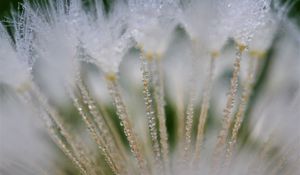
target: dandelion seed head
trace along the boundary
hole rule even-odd
[[[271,14],[270,0],[225,0],[203,1],[191,0],[187,2],[172,0],[140,0],[114,1],[107,6],[99,1],[90,1],[86,5],[80,0],[50,1],[44,7],[40,4],[32,5],[25,3],[21,14],[16,14],[12,20],[14,29],[12,38],[0,24],[0,120],[4,116],[27,116],[27,110],[44,120],[49,136],[56,145],[74,166],[75,171],[84,175],[105,174],[157,174],[174,175],[219,174],[294,174],[299,172],[299,115],[300,93],[299,70],[298,48],[287,29],[278,34],[279,21]],[[19,173],[7,165],[7,157],[11,156],[10,144],[19,142],[9,141],[5,146],[4,160],[0,158],[0,172],[3,166],[11,173]],[[20,107],[19,103],[14,102],[9,109],[2,99],[7,95],[6,87],[3,83],[13,87],[11,94],[25,106]],[[62,104],[52,99],[52,93],[47,92],[47,88],[66,94],[62,99],[71,100],[73,109],[69,109],[69,102]],[[66,167],[61,168],[58,162],[65,161],[58,155],[56,160],[51,160],[55,166],[48,169],[47,174],[58,174],[59,168],[70,170]],[[37,160],[28,159],[29,154],[24,156],[31,164],[21,164],[25,167],[34,167]],[[17,90],[28,81],[32,84],[26,92]],[[48,161],[53,157],[46,155],[42,158]],[[23,155],[20,150],[15,150],[18,156]],[[35,148],[36,144],[32,141],[30,147]],[[55,86],[64,86],[60,90]],[[16,158],[23,163],[23,158]],[[234,41],[239,45],[237,50]],[[0,133],[1,138],[7,135]],[[46,78],[39,74],[47,74]],[[19,138],[22,143],[27,142]],[[31,71],[33,64],[35,69]]]

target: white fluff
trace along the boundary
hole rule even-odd
[[[153,53],[160,55],[164,54],[168,46],[171,36],[173,30],[178,22],[176,17],[178,14],[178,2],[175,0],[159,0],[149,1],[145,0],[141,1],[137,0],[129,0],[130,15],[130,19],[129,24],[132,31],[132,34],[138,45],[142,47],[146,52]]]
[[[15,89],[19,89],[29,81],[30,81],[30,67],[20,60],[20,59],[25,58],[28,56],[26,52],[26,50],[23,50],[19,48],[16,49],[16,47],[11,40],[3,25],[1,23],[0,25],[0,44],[1,42],[0,49],[0,82],[11,86]],[[20,38],[20,40],[16,43],[18,43],[22,42],[22,38]],[[21,58],[21,53],[23,53],[22,57]],[[23,44],[27,44],[29,43],[25,43]]]
[[[115,3],[111,11],[106,17],[104,7],[100,2],[96,1],[96,15],[89,13],[85,13],[81,8],[81,12],[79,16],[78,27],[80,31],[80,35],[78,37],[83,47],[87,53],[90,57],[83,58],[87,61],[93,62],[97,65],[106,73],[117,73],[122,59],[128,50],[133,44],[130,38],[127,27],[128,13],[126,4],[120,1]]]
[[[270,11],[270,0],[260,0],[256,1],[250,0],[242,0],[244,1],[236,0],[219,0],[219,7],[221,11],[222,21],[221,25],[225,27],[225,31],[226,30],[230,31],[230,37],[234,38],[237,42],[244,45],[248,45],[251,41],[256,32],[257,28],[265,23],[265,18],[266,14]]]

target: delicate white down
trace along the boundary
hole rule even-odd
[[[227,22],[222,19],[222,15],[223,11],[218,7],[218,1],[214,1],[206,0],[200,1],[194,0],[187,4],[188,5],[183,5],[182,9],[182,13],[180,13],[180,20],[191,39],[201,43],[201,47],[202,46],[209,51],[220,51],[229,37],[229,26],[222,23]]]
[[[230,30],[230,36],[236,40],[240,44],[248,45],[255,33],[257,28],[265,23],[265,15],[269,12],[270,8],[270,0],[259,0],[255,1],[251,0],[219,0],[219,8],[221,11],[222,20],[221,25],[226,26],[226,30]]]
[[[48,15],[46,12],[38,14],[32,12],[32,18],[34,26],[33,26],[36,37],[36,39],[34,42],[34,49],[36,50],[38,58],[43,60],[47,65],[48,68],[51,69],[51,75],[57,79],[67,84],[68,83],[72,84],[74,81],[74,77],[77,66],[75,59],[77,55],[77,51],[78,41],[74,32],[72,24],[72,20],[71,15],[61,9],[48,8]],[[50,21],[43,20],[47,17],[51,19]],[[58,8],[60,6],[57,4]]]
[[[79,38],[81,42],[83,47],[89,56],[83,59],[94,63],[100,67],[103,72],[107,73],[111,72],[116,73],[119,71],[119,66],[124,56],[132,44],[126,25],[127,14],[128,14],[126,5],[120,2],[115,2],[113,9],[106,17],[105,15],[104,8],[102,4],[97,3],[96,8],[97,12],[95,17],[93,14],[81,12],[78,23],[80,26],[80,33]]]
[[[18,55],[11,40],[4,27],[1,23],[0,25],[0,83],[4,83],[11,86],[16,89],[21,88],[22,85],[26,83],[30,80],[29,68],[25,65],[18,59]]]
[[[147,52],[161,54],[163,54],[166,50],[170,40],[172,32],[178,22],[176,20],[176,15],[178,15],[178,5],[176,0],[172,0],[162,1],[164,0],[149,1],[143,0],[145,1],[129,0],[130,16],[130,20],[129,24],[132,31],[132,34],[138,45],[140,45]]]
[[[40,171],[44,170],[46,171],[51,165],[53,166],[54,159],[56,155],[50,145],[47,137],[45,137],[46,133],[39,120],[37,120],[37,114],[32,112],[32,107],[28,103],[22,102],[14,95],[9,93],[5,94],[1,94],[0,107],[0,174],[27,175],[31,175],[44,174]]]
[[[251,50],[258,51],[266,51],[270,46],[275,36],[277,29],[278,29],[279,21],[272,16],[272,14],[267,14],[268,17],[266,17],[266,23],[262,25],[257,28],[257,31],[249,45],[249,49]]]

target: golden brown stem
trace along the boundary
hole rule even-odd
[[[195,87],[193,84],[192,87],[190,91],[190,99],[188,104],[186,113],[185,128],[185,133],[184,150],[183,154],[184,161],[185,163],[189,162],[190,151],[191,143],[192,129],[194,114],[194,106],[196,98],[195,91]]]
[[[224,111],[224,115],[222,123],[222,128],[219,133],[217,140],[217,142],[213,155],[213,162],[212,166],[213,172],[218,172],[219,170],[220,160],[223,153],[224,148],[226,144],[226,141],[229,129],[231,124],[233,112],[233,110],[235,102],[235,98],[237,94],[238,86],[238,78],[240,70],[240,64],[243,50],[245,49],[245,46],[238,46],[238,47],[234,64],[234,68],[232,77],[230,83],[230,91],[228,97],[227,95],[227,100],[226,105]]]
[[[208,75],[206,80],[204,84],[205,84],[205,86],[203,92],[202,102],[201,107],[201,111],[200,113],[198,126],[196,139],[195,152],[195,156],[194,163],[196,163],[199,161],[200,157],[200,152],[204,136],[204,129],[206,122],[207,117],[209,108],[210,106],[210,96],[212,85],[213,77],[215,66],[215,60],[217,56],[217,55],[212,53],[210,60]]]
[[[238,133],[244,118],[246,108],[250,98],[254,81],[255,65],[254,67],[256,59],[254,58],[250,58],[249,62],[249,66],[246,81],[243,90],[242,94],[241,101],[238,107],[238,112],[237,112],[235,117],[235,121],[231,135],[230,141],[228,143],[228,149],[227,147],[226,154],[225,167],[229,166],[232,157],[234,146],[236,145]]]
[[[131,151],[134,155],[137,161],[142,174],[148,174],[148,173],[145,160],[141,152],[141,150],[138,144],[139,144],[136,134],[133,132],[133,128],[129,117],[128,112],[123,99],[117,83],[117,79],[116,75],[114,73],[110,74],[107,74],[106,78],[107,82],[108,89],[114,102],[114,104],[117,110],[117,114],[119,118],[121,121],[121,125],[123,128],[131,149]]]
[[[102,115],[98,111],[94,101],[90,96],[85,86],[84,85],[80,75],[78,75],[77,78],[77,85],[80,91],[81,95],[83,99],[83,103],[87,105],[89,111],[92,116],[93,117],[90,117],[92,124],[93,122],[96,130],[97,128],[99,135],[103,141],[103,144],[105,144],[108,152],[112,158],[112,160],[115,165],[120,172],[120,174],[127,174],[126,168],[127,166],[123,163],[126,163],[126,155],[119,142],[118,148],[119,147],[121,148],[117,149],[117,146],[114,137],[111,132],[109,126]]]
[[[81,174],[86,175],[92,174],[92,170],[87,170],[85,166],[84,160],[88,159],[87,158],[75,149],[77,148],[76,144],[70,135],[65,129],[65,125],[64,123],[60,118],[57,112],[48,104],[47,99],[40,91],[38,87],[36,87],[34,83],[31,83],[31,86],[28,92],[25,92],[23,95],[24,99],[32,104],[33,107],[42,118],[46,124],[49,135],[54,142],[62,151],[72,162],[76,167],[80,170]],[[39,107],[37,107],[33,104],[36,99],[37,102]]]
[[[165,169],[165,173],[168,174],[170,173],[169,156],[168,136],[167,132],[166,121],[166,117],[165,110],[164,106],[165,106],[164,96],[164,92],[163,75],[161,61],[159,57],[156,57],[158,58],[154,60],[155,62],[155,67],[153,67],[157,69],[153,71],[154,79],[154,95],[156,102],[157,110],[157,114],[159,125],[160,142],[162,155],[164,163]]]
[[[69,91],[69,94],[73,101],[74,106],[75,106],[83,120],[87,126],[88,130],[92,137],[95,141],[98,147],[102,152],[108,164],[112,170],[115,174],[120,174],[120,170],[118,166],[113,162],[114,160],[110,153],[109,148],[110,145],[107,145],[106,141],[104,140],[104,136],[102,136],[102,132],[98,130],[97,126],[96,125],[92,119],[84,110],[84,106],[81,105],[79,101],[75,96],[72,91]]]
[[[148,57],[143,53],[141,53],[141,59],[142,63],[141,67],[143,82],[143,93],[145,104],[146,110],[146,114],[148,121],[148,125],[152,143],[152,147],[154,154],[155,163],[154,163],[158,172],[161,172],[162,168],[161,156],[159,142],[158,137],[158,133],[156,125],[156,120],[155,113],[153,108],[153,104],[152,95],[150,91],[152,80],[151,70],[153,61],[153,59]]]

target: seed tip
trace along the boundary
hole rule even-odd
[[[117,77],[116,73],[113,72],[109,72],[108,74],[107,72],[105,76],[107,80],[112,82],[116,81]]]

